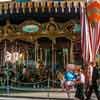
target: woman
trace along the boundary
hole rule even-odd
[[[79,99],[80,100],[84,100],[84,87],[85,81],[85,77],[80,67],[81,66],[76,66],[76,90],[75,97]]]

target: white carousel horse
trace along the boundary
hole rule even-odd
[[[19,57],[19,53],[18,52],[14,52],[12,53],[8,51],[6,51],[5,58],[5,62],[9,62],[14,63],[17,61],[18,61]]]

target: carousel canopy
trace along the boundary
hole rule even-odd
[[[71,19],[79,19],[80,15],[80,7],[84,5],[82,0],[77,1],[79,0],[72,1],[74,0],[68,1],[70,0],[66,1],[68,0],[64,1],[51,1],[45,2],[47,1],[41,2],[37,1],[36,3],[36,1],[24,2],[15,2],[15,1],[11,2],[0,3],[0,25],[5,24],[6,19],[8,19],[14,24],[18,24],[24,21],[24,20],[28,20],[30,19],[35,20],[39,22],[46,22],[51,18],[49,17],[54,17],[55,19],[55,21],[63,22],[67,21]],[[21,1],[22,0],[17,0],[17,1]],[[26,0],[24,1],[28,1],[30,0]]]

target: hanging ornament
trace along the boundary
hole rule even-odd
[[[32,9],[30,7],[29,10],[30,14],[32,11]]]
[[[32,2],[28,2],[28,6],[30,14],[32,11],[32,5],[33,7]]]
[[[23,13],[25,13],[26,2],[25,4],[23,1],[22,6]]]
[[[41,2],[42,10],[43,13],[45,10],[45,2]]]
[[[71,11],[71,9],[70,2],[68,2],[68,8],[69,14]]]
[[[62,13],[64,13],[64,3],[66,2],[61,2]]]
[[[58,3],[59,2],[54,2],[55,11],[57,14]]]
[[[48,1],[47,4],[49,11],[50,13],[51,11],[52,5],[52,1]]]
[[[28,2],[28,8],[32,8],[33,4],[32,6],[32,2]]]
[[[16,3],[16,13],[20,13],[19,12],[20,3]]]
[[[8,6],[8,4],[6,2],[4,5],[4,13],[7,14]]]
[[[35,12],[38,12],[38,3],[36,2],[34,2]]]
[[[14,2],[10,3],[9,7],[11,15],[13,13],[14,3],[12,3]]]
[[[42,12],[46,11],[45,10],[43,6],[42,8]]]

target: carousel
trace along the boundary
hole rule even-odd
[[[14,2],[10,2],[0,3],[0,55],[0,64],[1,68],[5,69],[7,65],[8,66],[7,68],[14,72],[13,74],[19,73],[18,75],[21,73],[28,73],[24,75],[27,75],[30,80],[28,80],[28,82],[33,82],[37,80],[33,79],[32,81],[32,76],[36,77],[40,81],[45,79],[56,80],[56,75],[55,73],[60,70],[65,68],[68,63],[82,63],[82,61],[80,53],[80,25],[79,16],[80,18],[79,12],[82,1],[78,2],[76,0],[74,5],[73,0],[71,3],[66,1],[62,2],[55,2],[51,1],[47,2],[34,2],[34,1],[26,3],[21,3],[13,1]],[[32,74],[38,71],[36,71],[36,69],[40,69],[38,70],[40,71],[38,76]],[[21,77],[16,76],[15,78],[11,76],[11,78],[17,80],[17,77],[19,82],[20,78]],[[71,9],[70,9],[68,5],[70,5]],[[20,80],[25,82],[27,81],[22,80]],[[46,74],[47,72],[47,75],[43,75]],[[49,76],[48,74],[49,71]]]
[[[75,47],[72,48],[73,42],[74,41],[76,41],[72,39],[77,37],[74,35],[78,35],[74,33],[73,32],[74,26],[75,22],[73,21],[68,21],[68,22],[64,25],[70,29],[66,31],[71,31],[72,33],[69,34],[69,36],[65,36],[68,34],[62,32],[62,34],[60,31],[58,27],[56,22],[53,21],[53,18],[51,18],[49,23],[48,21],[45,26],[40,25],[40,23],[37,23],[33,21],[26,21],[17,26],[13,26],[7,19],[7,23],[6,26],[3,27],[1,31],[1,38],[0,47],[1,45],[0,52],[0,64],[3,65],[6,63],[17,64],[15,63],[27,65],[32,64],[30,65],[36,66],[39,61],[43,61],[41,62],[46,66],[44,67],[55,65],[55,68],[58,64],[58,68],[60,66],[64,67],[65,66],[73,60],[72,56],[74,55],[72,49],[74,49]],[[76,42],[79,42],[78,37],[77,38]],[[66,26],[67,23],[70,25]],[[42,29],[45,27],[45,30]],[[72,36],[70,35],[73,34]],[[17,29],[15,29],[16,27]],[[17,30],[17,32],[15,31]],[[21,34],[20,32],[21,30]],[[41,32],[42,30],[42,34]]]

